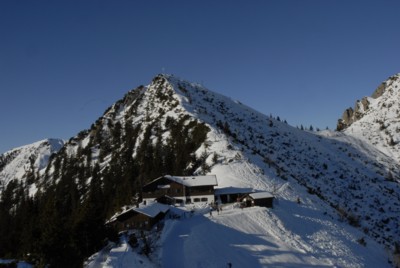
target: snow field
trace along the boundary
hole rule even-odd
[[[356,239],[341,222],[335,223],[320,212],[292,202],[284,201],[279,203],[276,209],[270,209],[257,207],[241,209],[228,206],[218,215],[214,210],[212,217],[206,214],[179,221],[167,220],[165,227],[166,231],[162,238],[162,248],[161,259],[162,267],[227,267],[228,262],[232,263],[234,267],[356,267],[388,267],[385,253],[381,251],[373,241],[368,240],[366,248],[357,243]]]

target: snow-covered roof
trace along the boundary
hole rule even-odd
[[[200,186],[214,186],[218,185],[216,175],[196,176],[187,176],[183,177],[179,176],[173,176],[167,175],[163,177],[189,187]]]
[[[140,203],[139,208],[135,207],[132,208],[132,210],[148,216],[152,218],[156,217],[160,212],[165,213],[169,210],[170,207],[167,205],[155,202],[147,205],[141,204]]]
[[[241,194],[252,193],[254,190],[251,188],[247,188],[229,187],[225,187],[223,188],[219,188],[215,189],[215,195],[233,194]]]
[[[248,195],[254,199],[272,198],[273,198],[273,195],[271,193],[267,192],[255,192],[257,193],[252,193]]]
[[[160,212],[165,213],[170,209],[170,206],[163,204],[155,202],[150,202],[152,203],[142,204],[144,203],[139,204],[139,207],[134,206],[127,209],[122,212],[111,217],[111,218],[108,222],[112,222],[122,215],[130,212],[133,211],[146,215],[152,218],[156,217]]]

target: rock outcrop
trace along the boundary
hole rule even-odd
[[[389,78],[385,81],[380,84],[370,97],[365,97],[360,100],[356,101],[354,108],[349,107],[349,108],[345,110],[342,116],[338,121],[337,126],[337,131],[341,131],[347,128],[355,122],[359,120],[368,112],[371,107],[371,99],[378,99],[384,95],[388,90],[393,90],[393,84],[400,79],[400,73]]]

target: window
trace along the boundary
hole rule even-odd
[[[204,202],[208,202],[208,198],[201,198],[201,201]]]
[[[194,202],[200,202],[200,198],[194,198]]]

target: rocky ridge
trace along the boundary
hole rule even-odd
[[[375,90],[371,97],[364,97],[361,101],[357,101],[354,109],[350,108],[346,110],[342,118],[338,121],[338,125],[337,129],[348,135],[359,138],[375,147],[379,150],[395,159],[398,164],[400,160],[400,145],[399,147],[400,138],[400,74],[396,74],[385,81]]]

